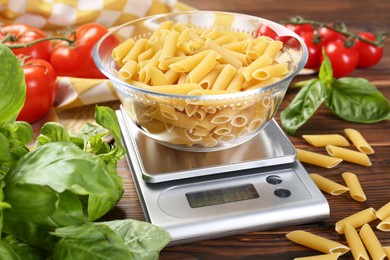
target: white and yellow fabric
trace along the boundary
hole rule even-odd
[[[194,9],[176,0],[65,0],[0,0],[0,25],[19,23],[24,23],[41,29],[50,33],[60,31],[64,29],[74,28],[85,23],[94,22],[101,24],[108,28],[113,27],[138,18],[155,14],[179,11],[192,10]],[[57,82],[58,90],[54,106],[58,116],[57,118],[55,111],[36,124],[40,125],[45,121],[61,121],[65,126],[75,130],[93,117],[94,106],[84,106],[89,105],[118,100],[118,98],[110,81],[105,79],[88,79],[65,77],[59,77]],[[116,103],[110,102],[109,105],[116,106]]]

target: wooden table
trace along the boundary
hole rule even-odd
[[[370,167],[358,166],[352,163],[344,162],[334,169],[326,169],[315,166],[304,164],[308,172],[321,174],[339,183],[343,183],[342,173],[348,171],[357,174],[368,199],[364,202],[358,202],[351,199],[348,194],[337,196],[325,195],[329,202],[331,210],[330,216],[326,221],[297,226],[276,228],[272,230],[255,232],[234,236],[165,248],[161,253],[161,259],[288,259],[319,254],[318,252],[296,244],[288,240],[285,236],[288,232],[299,229],[311,232],[337,241],[346,244],[344,236],[335,232],[334,227],[335,222],[358,211],[371,207],[377,209],[386,203],[390,201],[390,121],[373,124],[357,124],[344,121],[333,116],[325,107],[321,107],[319,111],[299,130],[296,136],[288,136],[293,144],[298,148],[315,150],[301,138],[301,134],[315,134],[336,133],[343,134],[343,130],[348,127],[358,129],[375,149],[375,154],[370,156],[373,165]],[[346,22],[350,30],[357,32],[362,30],[373,31],[390,31],[390,1],[386,0],[347,0],[343,1],[335,0],[319,1],[297,0],[293,1],[283,0],[274,1],[266,0],[183,0],[183,2],[201,10],[215,10],[236,12],[249,14],[277,21],[285,20],[292,16],[300,15],[306,18],[329,22],[340,20]],[[125,194],[115,209],[110,212],[105,218],[111,219],[128,218],[144,220],[136,192],[125,159],[119,163],[119,173],[123,177],[125,186]],[[390,99],[390,38],[387,38],[385,55],[379,64],[374,67],[364,70],[357,70],[350,76],[364,77],[376,85],[386,97]],[[289,90],[276,116],[276,120],[280,122],[280,112],[292,99],[297,91]],[[374,229],[383,246],[390,246],[390,234]],[[339,259],[352,259],[352,254],[348,253]],[[298,76],[294,81],[310,78],[310,76]],[[373,221],[371,226],[375,227],[378,221]]]

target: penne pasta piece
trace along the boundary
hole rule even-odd
[[[170,69],[170,65],[181,60],[185,58],[185,56],[174,56],[176,57],[167,58],[159,62],[158,67],[161,70],[165,71]]]
[[[209,52],[210,51],[203,51],[191,56],[185,57],[176,62],[173,63],[168,66],[171,69],[178,72],[189,72],[195,68],[206,56]]]
[[[354,129],[348,128],[343,130],[345,133],[351,141],[360,152],[367,154],[374,154],[374,150],[373,149],[367,142],[360,132]]]
[[[176,94],[185,95],[192,90],[197,89],[201,89],[201,86],[197,84],[191,83],[187,83],[185,84],[170,85],[156,86],[144,86],[144,88],[152,91],[169,94]]]
[[[186,83],[199,83],[215,66],[217,62],[217,53],[214,51],[210,51],[199,64],[197,64],[195,68],[190,72],[189,73],[186,79]]]
[[[271,59],[275,59],[275,58],[283,46],[283,42],[274,40],[276,41],[269,41],[266,49],[265,50],[265,54],[266,52]]]
[[[214,40],[215,43],[221,46],[224,45],[233,43],[237,43],[238,41],[238,40],[234,35],[230,34],[225,34],[219,37]]]
[[[377,228],[378,229],[382,231],[390,231],[390,216],[388,216],[388,217],[384,219],[376,226]]]
[[[242,62],[235,57],[230,54],[227,50],[220,46],[210,39],[208,38],[206,41],[206,46],[211,49],[215,51],[221,56],[220,61],[223,63],[229,64],[237,68],[243,67],[242,66]]]
[[[232,108],[229,107],[222,109],[214,114],[210,122],[214,124],[223,124],[231,121],[235,115],[236,115],[240,112],[237,110],[233,110]]]
[[[385,251],[388,259],[390,259],[390,246],[385,246],[387,247],[383,247],[383,248]]]
[[[176,111],[174,107],[170,105],[161,103],[158,103],[158,106],[160,110],[159,112],[160,112],[162,116],[171,120],[178,120],[178,117]]]
[[[289,72],[287,65],[287,63],[276,63],[278,64],[273,64],[268,66],[262,67],[253,71],[252,73],[252,77],[258,80],[265,80],[269,78],[283,76]]]
[[[169,32],[166,37],[165,36],[164,43],[162,49],[161,56],[160,54],[159,61],[165,60],[164,59],[173,57],[175,54],[177,41],[179,36],[179,33],[176,31],[169,31]]]
[[[218,135],[214,136],[213,134],[214,139],[215,138],[220,142],[230,142],[234,140],[235,139],[235,135],[233,134],[227,134],[223,135]]]
[[[208,135],[204,137],[200,143],[205,147],[212,147],[217,145],[218,143],[219,142],[210,135]]]
[[[218,125],[213,131],[214,134],[219,135],[226,135],[230,133],[231,133],[232,129],[232,125],[228,123],[226,123],[224,124]]]
[[[294,258],[294,260],[337,260],[341,254],[342,253],[331,253],[329,254],[316,255],[312,256],[300,257]]]
[[[138,60],[138,56],[145,50],[148,42],[148,40],[144,38],[137,40],[133,46],[127,54],[122,60],[122,62],[125,62],[131,60],[137,61]]]
[[[121,67],[118,73],[121,78],[126,79],[131,79],[134,74],[136,73],[137,69],[137,62],[133,60],[129,60]]]
[[[151,48],[149,48],[147,49],[139,55],[137,59],[138,61],[139,62],[144,60],[148,60],[152,58],[155,53],[153,49]]]
[[[324,147],[327,145],[344,146],[348,146],[350,145],[348,141],[341,135],[337,134],[324,134],[320,135],[302,135],[302,138],[307,142],[312,145],[316,147]]]
[[[359,227],[376,219],[375,210],[372,208],[368,208],[366,209],[358,212],[354,214],[340,220],[336,222],[335,226],[335,230],[340,234],[344,234],[344,229],[346,224],[348,223],[352,225],[355,228]]]
[[[362,188],[358,178],[356,175],[350,172],[345,172],[341,175],[344,180],[349,190],[350,195],[354,200],[362,202],[367,200],[366,196]]]
[[[171,69],[170,69],[166,71],[165,74],[164,73],[167,83],[167,85],[169,85],[173,84],[178,81],[179,77],[180,77],[180,73],[175,71]]]
[[[388,202],[379,209],[376,211],[376,215],[379,219],[383,220],[390,216],[390,202]]]
[[[326,168],[332,168],[336,166],[343,161],[342,160],[342,159],[328,156],[313,152],[300,149],[296,149],[297,153],[297,157],[299,161],[319,166]]]
[[[264,54],[258,58],[246,67],[243,69],[242,73],[247,81],[251,80],[253,78],[252,73],[257,69],[261,67],[267,66],[271,64],[273,60],[268,54]]]
[[[125,41],[121,43],[113,49],[112,54],[113,59],[116,61],[120,61],[126,56],[133,46],[134,46],[135,42],[133,38],[130,38]]]
[[[334,195],[340,195],[348,191],[350,189],[346,187],[333,181],[318,174],[308,174],[315,183],[319,189],[329,194]]]
[[[369,224],[364,224],[361,229],[359,233],[359,235],[365,246],[370,255],[373,260],[382,260],[386,258],[386,253],[377,237],[371,228]]]
[[[232,80],[230,82],[226,89],[227,90],[231,90],[240,91],[243,85],[244,85],[245,79],[244,75],[242,73],[243,68],[239,68],[236,73]]]
[[[254,113],[254,109],[252,105],[244,110],[239,114],[235,115],[231,121],[231,125],[232,125],[235,127],[241,127],[247,125],[247,124]]]
[[[160,70],[154,67],[147,67],[148,73],[150,75],[151,81],[151,85],[154,86],[168,85],[169,84],[163,72]]]
[[[369,257],[366,250],[364,245],[358,233],[354,227],[348,223],[345,226],[345,237],[350,249],[354,259],[363,260],[369,260]]]
[[[168,29],[172,28],[172,27],[174,23],[173,21],[169,20],[162,22],[159,26],[157,30],[158,31],[166,29]]]
[[[350,251],[349,247],[332,240],[301,230],[297,230],[295,231],[289,232],[286,236],[288,239],[296,243],[321,252],[326,253],[341,253],[342,255]]]
[[[334,157],[342,159],[346,161],[354,163],[365,166],[371,166],[372,164],[370,160],[366,154],[348,149],[335,146],[331,145],[328,145],[325,147],[329,155],[333,156]]]
[[[216,65],[213,70],[206,75],[199,83],[202,87],[204,89],[211,89],[215,81],[222,70],[224,66],[222,65]]]
[[[144,83],[148,83],[149,82],[151,78],[150,71],[150,67],[157,67],[158,63],[158,60],[161,55],[161,51],[158,51],[158,52],[154,54],[152,58],[146,62],[146,63],[141,69],[139,73],[139,80]]]
[[[246,91],[264,87],[269,86],[276,83],[280,81],[281,79],[277,77],[271,77],[264,80],[258,81],[259,80],[254,81],[255,83],[256,84],[251,84],[248,82],[246,82],[250,84],[245,84],[243,85],[243,89]]]
[[[218,77],[216,79],[214,83],[211,88],[213,90],[226,90],[229,84],[235,75],[237,71],[237,69],[233,66],[229,64],[225,65],[227,66],[224,66]]]

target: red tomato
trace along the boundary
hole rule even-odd
[[[67,42],[61,41],[56,44],[53,50],[50,58],[50,62],[53,66],[59,76],[67,76],[85,78],[106,78],[98,69],[93,61],[92,52],[95,44],[101,37],[107,33],[107,29],[100,24],[92,23],[88,23],[76,28],[75,35],[76,39],[73,45],[69,45]]]
[[[49,112],[54,101],[56,90],[56,74],[51,64],[41,59],[28,59],[23,63],[23,68],[26,84],[26,99],[23,107],[16,120],[25,121],[32,123],[40,119]]]
[[[256,32],[257,36],[267,36],[273,39],[278,39],[278,36],[276,32],[268,26],[264,24],[263,24],[261,25],[260,25]]]
[[[315,41],[315,37],[313,32],[306,32],[301,34],[301,37],[307,46],[309,55],[308,60],[304,68],[308,68],[317,70],[320,66],[321,65],[322,47],[323,46],[321,42],[317,43],[313,41]]]
[[[335,31],[327,28],[325,27],[321,27],[318,31],[318,32],[321,37],[322,42],[324,45],[330,42],[338,40],[343,40],[344,38],[344,36],[338,32]]]
[[[369,44],[359,40],[357,40],[353,47],[359,54],[359,58],[358,67],[361,68],[365,68],[370,67],[378,63],[382,57],[384,52],[383,47],[380,47]],[[362,32],[358,35],[366,39],[373,41],[375,41],[375,37],[372,33],[366,32]]]
[[[13,25],[7,25],[0,28],[0,39],[9,38],[4,43],[5,45],[10,46],[18,44],[25,44],[33,41],[38,39],[47,37],[46,33],[38,29],[28,25],[22,24],[15,24]],[[11,49],[15,55],[21,55],[28,56],[39,59],[49,60],[51,50],[51,46],[49,41],[43,41],[29,47],[17,48],[13,48]]]
[[[301,35],[304,33],[310,32],[314,32],[314,29],[312,25],[310,24],[287,24],[284,26],[291,30],[295,32],[296,34]]]
[[[334,77],[339,78],[347,75],[357,68],[359,57],[358,52],[352,48],[345,48],[344,41],[338,40],[337,41],[333,41],[326,44],[324,49],[326,54],[329,58],[332,65],[333,73]]]

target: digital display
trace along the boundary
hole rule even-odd
[[[227,203],[239,201],[248,200],[256,198],[259,198],[259,194],[257,192],[255,188],[252,184],[244,184],[246,185],[235,186],[217,189],[208,190],[200,191],[196,192],[186,193],[186,196],[191,208],[196,208],[214,205]]]

